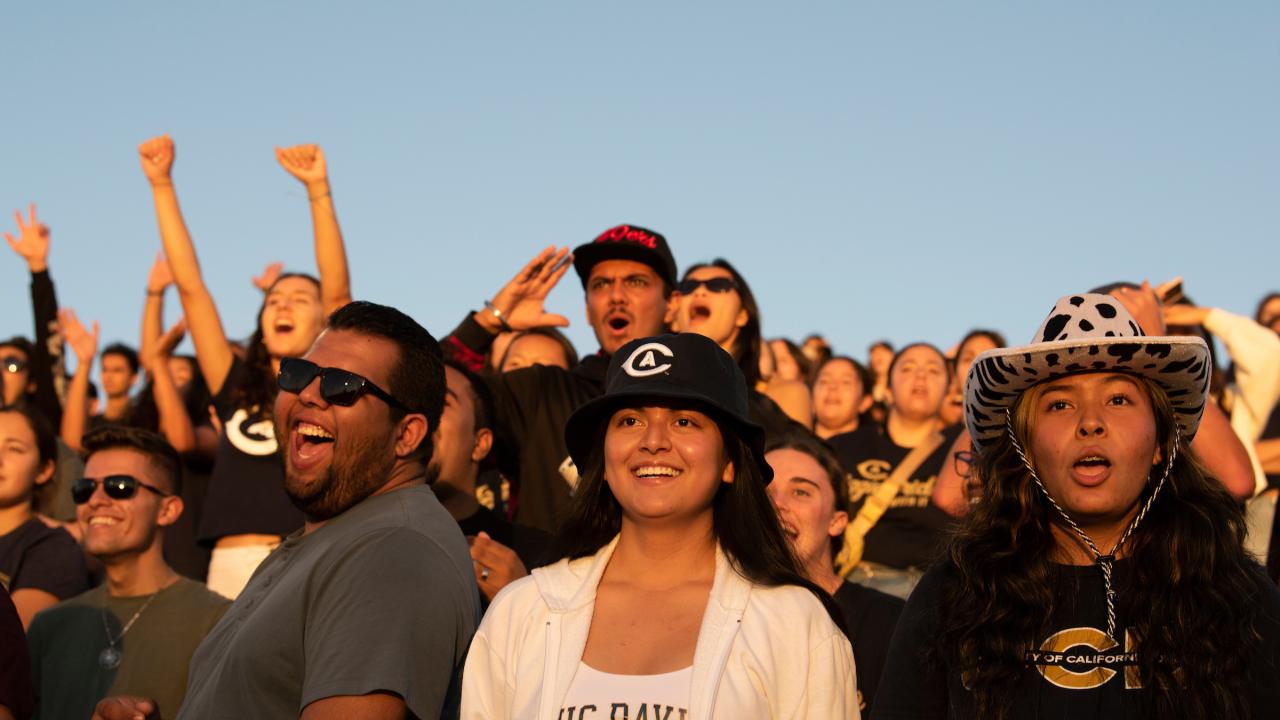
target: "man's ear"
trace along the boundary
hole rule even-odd
[[[415,452],[421,443],[427,436],[430,430],[429,425],[424,415],[416,412],[405,416],[399,423],[399,429],[395,445],[395,451],[397,459],[403,459]]]
[[[166,527],[175,523],[183,513],[185,505],[181,497],[177,496],[170,496],[161,499],[160,511],[157,517],[157,526]]]
[[[493,446],[493,432],[488,428],[482,428],[476,432],[471,458],[472,461],[478,463],[484,460],[489,454]]]
[[[670,296],[666,299],[666,308],[664,314],[663,325],[671,329],[675,330],[671,327],[674,322],[678,311],[679,303],[679,293],[673,291]]]

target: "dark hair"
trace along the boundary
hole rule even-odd
[[[0,348],[7,347],[12,347],[20,351],[27,356],[29,362],[34,354],[34,347],[31,341],[24,337],[20,336],[14,336],[0,342]]]
[[[483,429],[491,429],[493,425],[493,418],[495,414],[495,404],[493,396],[486,382],[477,374],[464,364],[454,359],[446,358],[443,362],[444,366],[454,370],[463,376],[467,381],[472,395],[474,410],[473,424],[476,430]]]
[[[245,353],[243,357],[245,368],[244,382],[232,390],[235,403],[250,412],[255,412],[257,418],[270,418],[277,392],[276,373],[273,369],[271,356],[263,341],[264,333],[262,325],[262,316],[272,289],[282,281],[291,278],[303,278],[314,284],[319,295],[321,282],[312,275],[303,273],[285,273],[279,276],[265,295],[255,317],[255,330],[245,345]]]
[[[764,478],[746,441],[733,432],[722,431],[733,426],[712,414],[722,432],[725,452],[735,467],[734,482],[720,484],[713,500],[713,528],[719,544],[735,571],[755,584],[770,587],[794,585],[808,589],[820,600],[835,624],[847,635],[841,611],[828,594],[804,576],[789,544],[782,532],[776,512],[766,492]],[[608,422],[596,428],[592,449],[580,470],[580,479],[553,540],[549,557],[558,559],[586,557],[595,553],[619,534],[622,522],[622,508],[604,478],[603,450]]]
[[[159,433],[139,428],[116,424],[108,424],[97,428],[85,434],[82,440],[82,456],[87,461],[95,454],[102,451],[114,449],[129,449],[143,454],[153,466],[164,476],[172,495],[182,495],[182,466],[178,453]]]
[[[972,340],[980,337],[988,339],[991,342],[998,348],[1002,348],[1007,346],[1007,342],[1005,338],[1002,334],[994,330],[977,328],[971,330],[964,336],[956,347],[956,356],[957,362],[961,352],[966,344]]]
[[[747,322],[739,331],[731,352],[744,376],[748,389],[753,389],[760,378],[760,362],[762,337],[760,311],[756,300],[745,278],[724,258],[715,258],[711,262],[695,264],[689,267],[680,280],[688,279],[691,274],[700,269],[711,267],[722,269],[728,272],[736,285],[736,289],[742,305],[748,316]]]
[[[793,341],[787,338],[776,338],[776,340],[782,342],[790,356],[796,364],[798,368],[801,381],[811,385],[815,374],[815,366],[803,353],[800,347],[796,345]],[[775,356],[775,369],[777,362]]]
[[[390,374],[388,391],[412,412],[424,414],[428,424],[428,431],[415,453],[425,461],[430,459],[433,449],[433,434],[439,423],[445,399],[444,361],[439,343],[429,332],[409,316],[394,308],[363,301],[355,301],[330,314],[327,325],[327,330],[341,330],[389,340],[397,346],[399,352]],[[391,406],[392,417],[397,421],[405,416],[405,412]]]
[[[871,343],[868,347],[868,352],[869,352],[879,347],[883,347],[891,352],[891,353],[896,351],[892,343],[886,339],[880,339]]]
[[[187,355],[175,355],[174,358],[186,361],[194,365],[190,384],[181,391],[184,408],[194,426],[200,425],[208,416],[208,408],[212,400],[207,385],[194,357]],[[158,409],[154,399],[154,380],[149,379],[130,406],[124,421],[127,425],[153,431],[159,431],[160,422]]]
[[[865,394],[870,393],[872,389],[872,380],[870,372],[863,364],[851,357],[842,355],[834,355],[819,363],[814,373],[814,377],[815,383],[818,376],[825,367],[830,364],[836,362],[847,362],[851,365],[862,386],[862,392]]]
[[[504,365],[511,350],[520,339],[528,335],[536,335],[549,338],[558,343],[564,355],[570,370],[579,363],[579,357],[573,345],[565,334],[556,328],[547,326],[534,328],[527,330],[516,332],[508,343],[498,364],[499,369]],[[462,365],[450,365],[462,371]]]
[[[96,383],[90,380],[87,384],[87,398],[91,400],[99,400],[99,392]]]
[[[109,355],[117,355],[123,357],[129,366],[131,373],[137,374],[140,368],[138,353],[132,348],[122,343],[117,342],[106,346],[100,353],[100,358],[104,358]]]
[[[766,453],[784,449],[788,449],[803,453],[815,460],[827,475],[834,494],[834,510],[849,512],[849,496],[845,470],[835,452],[828,443],[807,430],[789,429],[783,433],[770,438],[766,446]],[[844,533],[831,538],[831,555],[833,559],[838,555],[844,544]]]
[[[1255,321],[1262,325],[1263,322],[1263,312],[1267,304],[1277,299],[1280,299],[1280,292],[1272,292],[1264,296],[1257,306],[1254,317]]]
[[[1141,649],[1137,665],[1147,717],[1174,718],[1244,717],[1251,680],[1246,660],[1259,646],[1256,624],[1263,581],[1243,548],[1245,525],[1242,509],[1219,483],[1205,475],[1188,443],[1182,442],[1163,489],[1125,546],[1133,574],[1117,595],[1117,615],[1129,623]],[[962,675],[976,702],[976,716],[1003,718],[1026,670],[1026,655],[1048,634],[1058,604],[1075,602],[1054,583],[1063,570],[1053,564],[1056,545],[1051,527],[1062,521],[1027,472],[1007,432],[994,439],[978,454],[974,470],[982,485],[983,498],[954,533],[947,550],[954,573],[944,585],[934,643],[925,651],[932,664],[945,663]],[[1163,457],[1171,457],[1177,437],[1174,412],[1165,393],[1145,378],[1141,380],[1150,398]],[[1036,386],[1023,395],[1013,413],[1014,430],[1024,447],[1030,447],[1029,396]]]

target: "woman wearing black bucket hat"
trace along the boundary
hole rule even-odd
[[[731,357],[707,338],[687,333],[635,340],[613,354],[605,395],[581,407],[568,421],[565,439],[582,476],[557,542],[560,561],[511,585],[496,597],[472,643],[463,677],[463,718],[560,718],[599,717],[744,718],[857,718],[852,654],[831,599],[801,575],[764,490],[772,475],[763,458],[763,431],[748,420],[745,382]]]
[[[983,496],[952,539],[947,559],[930,570],[911,596],[895,635],[876,700],[875,718],[1217,718],[1270,717],[1280,705],[1280,594],[1243,549],[1243,512],[1218,482],[1206,477],[1189,447],[1201,419],[1209,383],[1208,349],[1198,337],[1146,337],[1121,304],[1103,294],[1062,297],[1029,345],[988,351],[976,358],[966,381],[965,419],[978,456],[975,468]]]

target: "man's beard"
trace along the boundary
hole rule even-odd
[[[394,439],[390,438],[382,446],[374,441],[360,443],[347,452],[339,452],[335,446],[329,471],[319,482],[303,487],[296,487],[287,476],[289,469],[286,462],[285,490],[293,504],[311,521],[323,521],[339,515],[367,498],[386,483],[395,464]]]

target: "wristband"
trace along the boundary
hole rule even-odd
[[[148,289],[146,293],[148,297],[149,296],[164,296],[164,290],[155,291]]]
[[[507,321],[503,313],[489,300],[485,300],[484,303],[485,308],[497,319],[503,331],[509,333],[514,331]]]
[[[326,191],[319,194],[313,195],[309,193],[308,196],[310,201],[314,202],[327,197],[331,197],[331,191]]]

